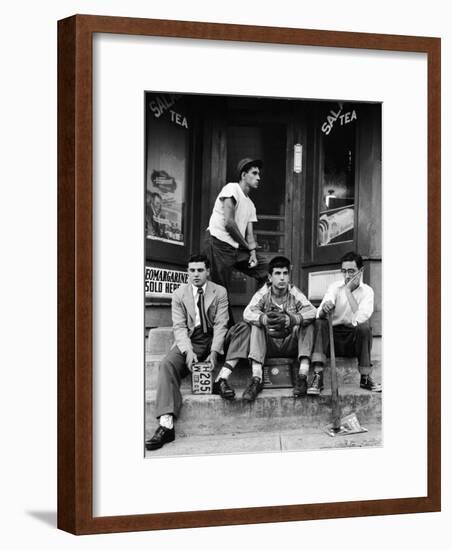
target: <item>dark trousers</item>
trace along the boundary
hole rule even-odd
[[[236,248],[214,237],[207,231],[204,246],[204,254],[209,258],[210,264],[210,277],[213,282],[226,288],[229,295],[233,268],[257,280],[261,287],[267,280],[268,270],[268,264],[264,258],[257,253],[257,258],[258,264],[252,268],[248,267],[249,255],[249,251],[240,248]],[[229,305],[229,326],[234,325],[232,314],[231,305]]]
[[[372,366],[370,359],[372,344],[372,332],[369,322],[365,322],[354,327],[339,325],[333,327],[335,351],[335,356],[352,357],[358,357],[358,369],[361,374],[371,374]],[[328,319],[316,319],[315,324],[315,339],[314,348],[312,356],[312,362],[317,363],[314,368],[318,372],[322,370],[330,350]]]
[[[229,344],[226,361],[234,359],[250,359],[264,365],[266,358],[285,357],[292,357],[300,359],[305,357],[310,359],[314,341],[314,325],[312,324],[302,327],[297,326],[293,328],[288,336],[282,339],[278,339],[272,338],[264,327],[258,327],[243,321],[235,325],[229,331],[227,337]]]
[[[172,414],[178,418],[182,403],[182,396],[180,390],[181,380],[189,374],[190,372],[185,363],[185,356],[176,345],[173,347],[162,361],[159,367],[156,401],[156,417],[158,418],[164,414]],[[204,360],[209,354],[211,350],[212,334],[204,334],[199,327],[195,329],[191,339],[193,350],[199,361]]]

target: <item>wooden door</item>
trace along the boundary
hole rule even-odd
[[[292,250],[292,233],[291,229],[292,215],[291,191],[290,187],[291,181],[287,177],[287,123],[283,121],[260,122],[256,120],[253,125],[249,120],[246,124],[234,122],[229,124],[226,132],[227,146],[227,160],[226,167],[227,181],[237,181],[236,169],[238,161],[245,156],[262,160],[263,164],[261,183],[258,190],[252,192],[250,196],[256,206],[258,221],[254,226],[259,253],[265,257],[268,261],[275,256],[281,255],[290,257]],[[234,271],[230,291],[231,299],[233,306],[246,306],[257,287],[254,280],[239,272]]]

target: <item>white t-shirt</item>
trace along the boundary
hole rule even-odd
[[[242,236],[245,237],[247,224],[250,222],[257,222],[256,209],[254,204],[250,198],[244,194],[238,183],[229,183],[223,187],[216,200],[214,206],[210,219],[208,229],[211,235],[222,241],[227,243],[236,248],[240,246],[227,231],[225,227],[224,204],[224,198],[235,198],[235,221]]]

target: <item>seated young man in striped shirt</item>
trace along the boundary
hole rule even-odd
[[[225,363],[220,372],[214,385],[214,392],[226,399],[234,399],[235,393],[226,380],[240,359],[249,359],[252,367],[252,377],[242,397],[246,401],[253,402],[263,387],[262,374],[266,357],[293,357],[299,359],[299,367],[293,391],[295,397],[304,396],[307,391],[307,379],[314,340],[314,327],[313,322],[316,316],[316,309],[298,288],[290,284],[290,260],[282,256],[271,259],[268,270],[268,283],[255,293],[243,314],[244,321],[233,326],[227,336],[229,344]]]

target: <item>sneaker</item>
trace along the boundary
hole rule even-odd
[[[170,429],[163,426],[159,426],[151,439],[147,440],[145,444],[147,450],[150,451],[156,450],[160,448],[165,444],[174,441],[175,437],[175,432],[174,428]]]
[[[220,395],[223,399],[228,400],[235,400],[235,391],[229,386],[228,381],[224,378],[220,378],[218,381],[214,382],[212,391],[214,395],[215,394]]]
[[[297,373],[295,382],[293,390],[293,395],[294,397],[298,397],[305,396],[307,392],[307,376],[305,375],[301,375]]]
[[[375,382],[370,375],[361,375],[360,383],[360,387],[363,389],[373,392],[380,392],[382,391],[382,387],[380,383]]]
[[[263,387],[263,382],[257,377],[253,377],[250,382],[248,386],[245,390],[242,396],[242,399],[251,403],[255,400],[258,394],[262,391]]]
[[[324,387],[323,382],[323,372],[315,372],[310,384],[309,388],[307,390],[307,394],[310,395],[319,395],[321,391],[322,391]]]

